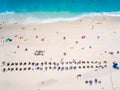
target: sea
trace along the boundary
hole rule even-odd
[[[120,16],[120,0],[0,0],[0,23],[15,23],[17,22],[25,24],[34,23],[49,23],[59,21],[71,21],[79,19],[82,17],[87,16],[105,15],[112,16]]]

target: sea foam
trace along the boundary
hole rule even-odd
[[[62,21],[73,21],[81,19],[83,17],[87,17],[87,16],[91,17],[98,16],[109,16],[120,17],[120,12],[107,12],[93,13],[95,12],[91,13],[84,13],[78,14],[80,13],[75,14],[71,13],[22,13],[8,12],[4,12],[6,13],[1,13],[0,16],[0,23],[4,23],[2,22],[9,23],[19,23],[24,24],[39,23],[50,23]]]

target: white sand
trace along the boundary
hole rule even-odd
[[[120,70],[116,70],[112,68],[112,62],[116,61],[119,65],[120,63],[120,54],[115,53],[120,50],[120,24],[119,17],[95,16],[97,17],[85,17],[80,20],[75,21],[67,22],[64,21],[47,24],[31,24],[27,25],[17,24],[6,24],[0,25],[1,29],[0,30],[0,40],[4,40],[8,38],[12,39],[14,41],[10,42],[2,43],[0,45],[0,65],[3,61],[8,62],[27,62],[31,61],[32,62],[36,62],[53,61],[60,62],[61,60],[66,61],[71,61],[74,59],[78,60],[91,61],[107,61],[107,68],[103,69],[99,69],[98,71],[93,71],[96,69],[82,69],[63,71],[52,70],[44,71],[12,71],[2,72],[3,67],[1,65],[0,69],[0,90],[120,90]],[[84,84],[86,80],[93,80],[96,78],[101,81],[101,84],[96,84],[93,81],[93,85],[88,84]],[[34,54],[35,50],[41,50],[45,51],[44,56],[35,56]],[[77,79],[76,76],[79,74],[83,75]],[[86,35],[85,39],[81,39],[82,35]],[[109,52],[113,52],[114,54],[112,55],[108,54]],[[78,44],[74,43],[78,40]],[[20,48],[16,48],[19,44]],[[29,51],[25,51],[25,48],[29,49],[27,50]],[[63,53],[66,53],[66,56],[63,55]],[[36,36],[37,34],[38,38],[36,40]],[[24,37],[21,40],[20,37]],[[90,45],[93,48],[89,48]],[[62,39],[65,37],[65,40]],[[44,39],[44,41],[40,40]],[[17,67],[21,67],[23,66],[19,66]],[[3,66],[6,67],[7,69],[7,66]],[[14,36],[17,35],[17,37]],[[104,52],[107,51],[107,53]]]

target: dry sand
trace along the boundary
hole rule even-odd
[[[113,69],[113,62],[117,62],[119,67],[120,61],[120,54],[116,52],[120,50],[120,17],[99,16],[95,16],[93,17],[84,17],[79,20],[67,22],[68,21],[62,21],[53,23],[39,24],[35,24],[23,25],[18,23],[12,24],[0,24],[0,41],[1,39],[0,48],[0,90],[120,90],[120,70]],[[14,71],[16,70],[2,72],[3,68],[2,63],[3,61],[8,62],[41,62],[48,61],[46,62],[52,61],[59,62],[62,60],[63,62],[68,61],[72,61],[74,58],[77,62],[77,60],[90,61],[99,61],[97,62],[107,61],[107,68],[103,69],[97,69],[97,71],[94,70],[96,69],[89,69],[85,68],[73,70],[63,71],[52,70],[44,71],[37,70],[31,71]],[[34,55],[34,54],[36,50],[40,50],[45,52],[43,56],[38,56]],[[86,80],[91,80],[93,81],[92,85],[88,84],[84,84]],[[99,83],[95,84],[94,81],[96,77],[102,83]],[[12,42],[4,42],[3,44],[3,40],[6,40],[8,38],[12,39]],[[76,76],[78,75],[81,74],[81,77],[77,78]],[[18,64],[18,67],[25,67],[23,66],[19,66]],[[7,70],[8,67],[4,66]],[[24,50],[27,48],[27,51]],[[10,67],[14,67],[15,66],[10,66]]]

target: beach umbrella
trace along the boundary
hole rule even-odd
[[[8,62],[7,65],[8,66],[11,64]]]
[[[35,68],[38,70],[41,68],[39,67]]]
[[[91,61],[92,64],[95,62]]]
[[[86,62],[89,64],[89,61]]]
[[[28,67],[28,70],[31,70],[31,67]]]
[[[81,61],[80,61],[76,64],[81,64]]]
[[[115,53],[111,52],[108,52],[108,54],[113,55]]]
[[[5,64],[5,62],[2,62],[2,66],[6,65]]]
[[[57,70],[60,70],[60,68],[59,66]]]
[[[15,70],[13,69],[15,68],[11,68],[11,71]]]
[[[78,41],[75,41],[76,44],[78,44]]]
[[[19,68],[16,68],[16,72],[18,69]]]
[[[104,65],[104,67],[107,67],[107,65]]]
[[[89,68],[89,66],[86,67]]]
[[[38,35],[36,35],[35,37],[37,40],[38,36]]]
[[[22,65],[22,62],[20,62],[19,65]]]
[[[39,64],[40,63],[35,63],[35,66],[38,66]]]
[[[26,67],[23,69],[26,70]]]
[[[53,62],[53,65],[56,65],[56,62]]]
[[[68,67],[64,68],[67,70],[68,70]]]
[[[51,69],[51,66],[48,68]]]
[[[42,67],[44,65],[42,61],[41,64]]]
[[[45,68],[46,72],[48,68],[46,66]]]
[[[82,64],[85,64],[85,61],[82,61]]]
[[[49,62],[49,66],[50,65],[53,63]]]
[[[73,68],[75,71],[77,67],[75,66]]]
[[[43,68],[40,68],[40,70],[43,70]]]
[[[89,48],[92,48],[92,46],[89,46]]]
[[[97,39],[100,39],[100,36],[97,36]]]
[[[104,66],[100,65],[99,68],[100,66],[103,70],[104,68]]]
[[[25,65],[28,63],[24,62],[24,66]]]
[[[32,65],[34,66],[35,64],[33,61]]]
[[[117,52],[118,55],[120,52],[118,51]]]
[[[15,63],[16,67],[18,64],[19,63]]]
[[[72,62],[69,62],[69,64],[72,64]]]
[[[26,49],[25,47],[25,51],[28,51],[27,47]]]
[[[61,71],[65,70],[64,69],[64,67],[61,67]]]
[[[113,68],[117,70],[119,69],[118,63],[114,62],[113,63]]]
[[[28,62],[28,65],[32,64],[30,63],[32,62]]]
[[[107,61],[102,62],[105,63],[107,63]]]
[[[64,40],[67,38],[64,36],[63,39]]]
[[[68,62],[65,63],[68,64]]]
[[[44,38],[42,38],[41,41],[44,41]]]
[[[66,52],[64,52],[63,55],[66,56]]]
[[[97,79],[93,80],[95,81],[95,85],[96,84],[98,80]]]
[[[8,68],[8,72],[10,69],[11,68]]]
[[[81,69],[81,66],[77,67],[80,69]]]
[[[22,71],[22,68],[20,68],[19,71]]]
[[[82,67],[85,68],[85,66]]]
[[[47,65],[47,62],[43,63],[46,65]]]
[[[1,70],[4,72],[7,70],[4,68]]]
[[[95,68],[98,68],[98,66],[95,66]]]
[[[55,65],[54,68],[55,69],[56,69]]]
[[[91,68],[93,68],[93,65],[91,65]]]
[[[88,80],[86,80],[85,83],[88,84]]]
[[[11,66],[15,65],[13,64],[15,63],[11,63]]]
[[[57,66],[59,66],[59,63],[57,63]]]
[[[92,85],[93,81],[91,80],[89,80],[90,85]]]
[[[78,74],[77,76],[77,80],[80,76],[81,78],[81,74]]]
[[[98,81],[99,84],[101,84],[101,81]]]
[[[71,66],[70,65],[69,70],[72,70],[73,67]]]

